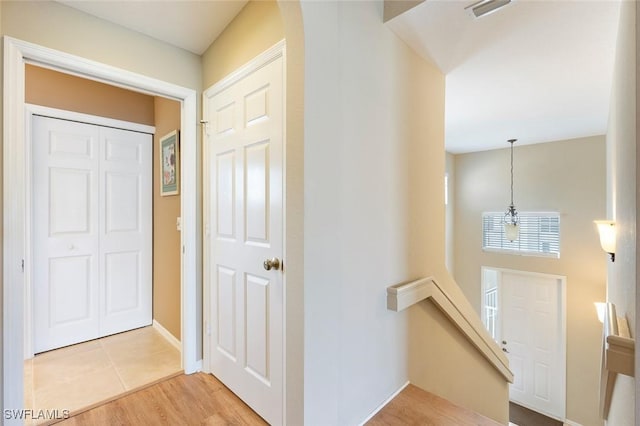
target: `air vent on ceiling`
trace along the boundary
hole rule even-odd
[[[466,7],[465,10],[473,16],[473,17],[478,18],[494,12],[510,3],[513,0],[482,0],[471,5]]]

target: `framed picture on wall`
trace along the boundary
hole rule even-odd
[[[179,132],[175,130],[160,138],[159,142],[160,160],[160,195],[163,196],[175,195],[179,194]]]

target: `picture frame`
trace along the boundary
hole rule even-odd
[[[179,149],[179,130],[174,130],[159,139],[160,171],[160,196],[179,195],[180,172]]]

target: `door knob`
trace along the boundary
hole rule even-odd
[[[268,259],[263,262],[263,266],[265,270],[269,270],[273,269],[278,270],[280,267],[280,261],[279,259],[274,257],[275,258]]]

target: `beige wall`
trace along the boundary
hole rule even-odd
[[[203,88],[207,88],[249,61],[285,37],[284,28],[278,5],[275,1],[250,1],[205,52],[202,57],[203,81]]]
[[[448,199],[445,208],[445,263],[448,270],[453,277],[455,270],[455,246],[454,242],[455,228],[455,184],[456,180],[455,167],[455,156],[452,154],[447,152],[445,156],[445,172],[448,177],[448,182],[446,190],[448,194]]]
[[[482,252],[481,213],[506,210],[509,200],[509,150],[505,149],[456,155],[455,278],[476,309],[480,313],[481,293],[481,266],[494,267],[567,276],[567,411],[567,418],[584,425],[597,425],[602,423],[598,416],[598,400],[601,336],[602,328],[597,319],[593,303],[605,300],[606,255],[602,252],[593,220],[606,217],[605,187],[606,183],[604,137],[598,136],[536,145],[516,146],[514,150],[514,201],[518,211],[558,211],[561,216],[561,258],[557,259]]]
[[[104,117],[150,125],[154,126],[154,100],[152,96],[124,89],[31,65],[25,65],[25,102]]]
[[[181,268],[180,239],[180,234],[176,226],[176,220],[180,216],[181,200],[181,195],[165,196],[160,196],[160,162],[159,139],[170,132],[176,130],[180,131],[181,107],[180,102],[160,97],[154,97],[154,104],[156,132],[154,136],[153,155],[153,256],[153,316],[155,320],[177,338],[181,339],[181,296],[180,273]]]
[[[305,425],[358,424],[407,380],[505,423],[507,419],[507,385],[448,324],[437,310],[420,305],[398,314],[385,309],[386,287],[417,277],[434,275],[450,293],[461,293],[445,269],[445,248],[443,184],[444,168],[444,77],[433,65],[420,58],[381,23],[382,2],[302,2],[305,38],[305,252]]]
[[[607,292],[608,300],[616,305],[618,315],[628,318],[632,336],[636,338],[636,292],[638,280],[637,267],[638,254],[636,233],[637,225],[637,122],[636,107],[637,95],[636,91],[638,75],[637,65],[637,2],[622,2],[619,27],[607,142],[607,164],[608,180],[607,197],[608,217],[616,221],[617,237],[616,262],[609,265]],[[607,425],[624,426],[634,425],[634,412],[640,409],[636,404],[635,394],[637,385],[632,377],[619,375],[614,390],[610,413]],[[636,357],[636,373],[640,364]]]
[[[409,354],[410,358],[410,380],[415,385],[444,397],[463,406],[471,408],[504,424],[508,421],[508,384],[498,371],[493,368],[487,368],[486,360],[439,309],[431,303],[423,303],[412,307],[409,333],[411,337]]]

